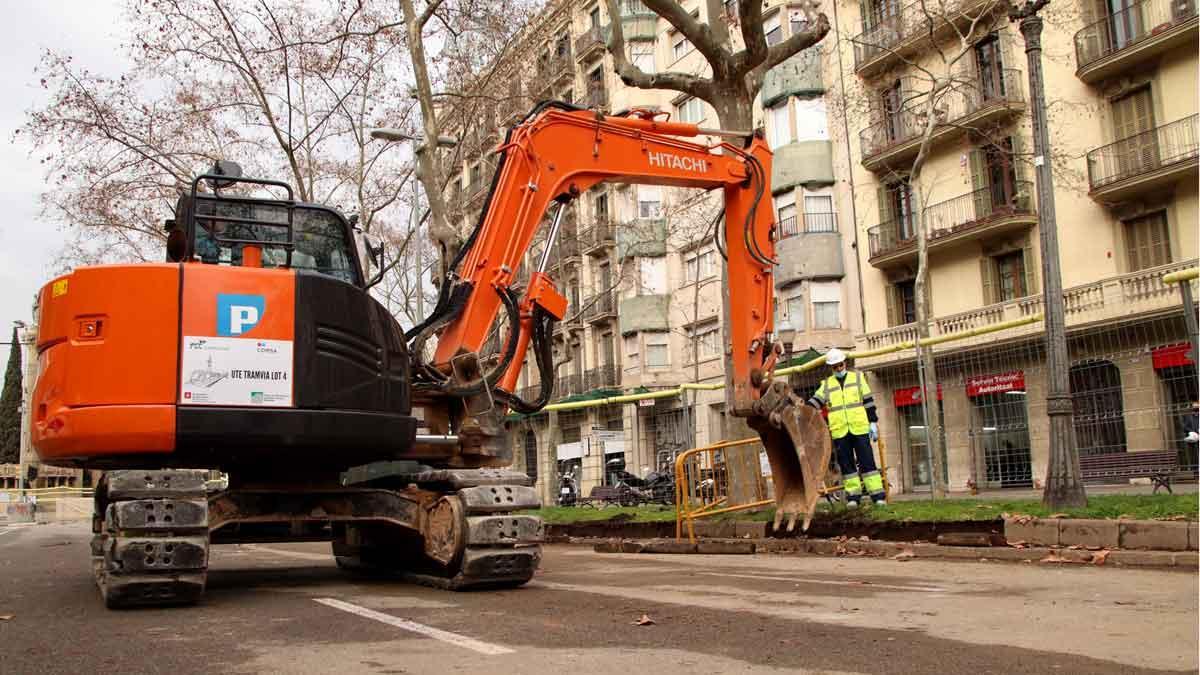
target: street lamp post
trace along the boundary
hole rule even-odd
[[[1044,21],[1037,14],[1050,0],[1027,0],[1024,4],[1010,7],[1009,19],[1018,23],[1026,45],[1032,113],[1041,256],[1048,389],[1047,410],[1049,421],[1049,456],[1043,496],[1043,504],[1052,509],[1087,506],[1086,494],[1081,481],[1073,420],[1073,402],[1069,392],[1068,357],[1065,333],[1064,302],[1060,269],[1049,136],[1045,115],[1044,84],[1041,65],[1041,36]]]

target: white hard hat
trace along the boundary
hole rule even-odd
[[[831,366],[842,363],[846,360],[846,354],[838,348],[831,348],[826,354],[826,364]]]

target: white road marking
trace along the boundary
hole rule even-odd
[[[316,602],[366,618],[381,622],[402,629],[449,643],[487,655],[497,655],[514,653],[514,650],[498,645],[484,642],[471,638],[414,622],[332,598],[313,598]]]
[[[318,554],[283,550],[256,545],[242,545],[242,548],[250,552],[264,552],[284,557],[288,557],[306,560],[333,562],[334,560],[332,553],[324,554]]]
[[[893,590],[939,593],[948,591],[944,588],[935,586],[917,586],[897,585],[849,580],[835,580],[782,576],[709,572],[700,572],[697,574],[712,576],[780,581],[817,584],[848,586],[860,586]]]

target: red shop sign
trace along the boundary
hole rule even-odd
[[[1159,370],[1171,367],[1190,365],[1194,365],[1194,361],[1190,357],[1189,353],[1191,348],[1190,344],[1184,343],[1162,347],[1152,350],[1152,361],[1154,370]]]
[[[966,383],[966,392],[969,397],[1013,391],[1025,391],[1024,371],[1013,371],[1007,373],[967,378]]]
[[[920,405],[922,396],[920,387],[911,387],[894,391],[894,406],[898,408],[907,406]],[[937,391],[937,397],[939,401],[943,399],[942,385],[938,384]]]

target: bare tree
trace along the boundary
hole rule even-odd
[[[646,89],[666,89],[689,94],[707,102],[715,108],[722,128],[734,130],[749,130],[753,128],[753,106],[768,71],[794,55],[817,44],[831,29],[826,15],[818,11],[817,0],[806,0],[801,6],[805,19],[803,28],[787,39],[769,46],[763,30],[763,3],[756,0],[736,0],[736,22],[740,29],[741,50],[735,51],[735,40],[730,30],[731,17],[726,13],[724,0],[705,0],[707,22],[701,21],[673,0],[641,0],[646,7],[666,20],[701,53],[707,64],[708,76],[676,71],[648,74],[632,63],[627,55],[618,0],[605,0],[609,12],[612,30],[608,46],[616,73],[626,85]]]

